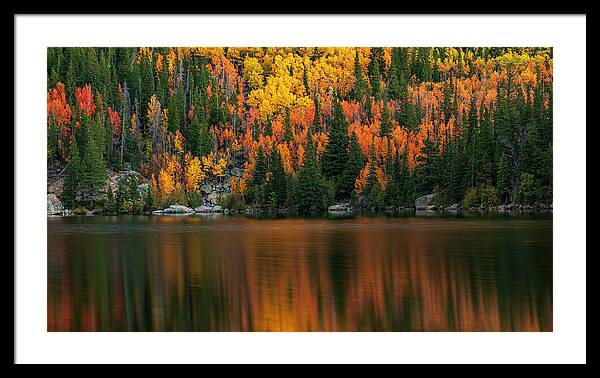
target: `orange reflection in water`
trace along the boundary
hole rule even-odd
[[[486,220],[401,218],[309,219],[187,218],[140,217],[112,219],[107,226],[95,224],[92,233],[84,220],[49,221],[48,331],[478,331],[552,331],[552,220]]]

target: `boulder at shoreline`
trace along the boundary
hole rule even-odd
[[[437,193],[433,193],[424,196],[418,197],[415,201],[415,206],[416,210],[427,210],[429,206],[431,206],[434,199],[437,195]]]

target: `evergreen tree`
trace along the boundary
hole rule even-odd
[[[136,174],[129,175],[127,180],[128,184],[128,199],[131,204],[131,213],[136,214],[141,213],[142,208],[141,197],[138,190],[138,180]]]
[[[132,83],[133,86],[138,85],[140,97],[140,105],[145,107],[149,103],[152,96],[155,92],[154,79],[153,69],[152,64],[146,54],[142,54],[141,61],[139,67],[139,74],[138,83]],[[144,113],[144,118],[147,124],[150,121],[147,117],[147,113]]]
[[[362,71],[362,67],[361,67],[358,55],[358,50],[356,50],[355,60],[354,65],[355,81],[354,92],[354,99],[359,103],[363,102],[367,92],[366,83]]]
[[[421,153],[417,158],[417,165],[416,170],[418,181],[418,190],[421,195],[429,193],[433,190],[436,185],[439,185],[439,179],[437,166],[438,160],[438,146],[434,144],[429,138],[424,141],[424,145],[421,149]]]
[[[72,138],[71,149],[69,159],[66,170],[66,175],[63,184],[63,190],[61,194],[61,200],[67,208],[71,209],[75,208],[77,196],[79,191],[79,184],[81,165],[79,147],[76,138]]]
[[[388,82],[388,94],[391,99],[396,100],[400,99],[400,83],[399,79],[400,73],[400,48],[393,48],[392,53],[392,58]]]
[[[121,214],[129,212],[130,207],[128,203],[127,192],[127,187],[126,180],[122,178],[118,183],[117,190],[115,198],[115,203],[116,211]]]
[[[285,202],[287,198],[286,178],[284,169],[280,154],[277,149],[273,149],[271,153],[270,160],[270,172],[271,172],[269,180],[267,184],[266,192],[270,194],[270,193],[274,193],[275,204],[278,206],[282,206]]]
[[[91,207],[98,203],[99,195],[107,177],[105,161],[102,156],[102,142],[103,136],[101,132],[101,121],[99,115],[93,125],[90,118],[85,115],[86,121],[84,127],[84,134],[85,142],[83,150],[83,156],[81,160],[81,172],[79,186],[83,201]]]
[[[107,197],[104,208],[104,212],[110,214],[116,213],[116,203],[113,192],[109,184],[107,191]]]
[[[179,130],[184,130],[184,92],[182,88],[179,88],[173,95],[168,97],[168,130],[174,133]]]
[[[263,134],[265,136],[271,136],[273,135],[272,126],[272,122],[270,118],[271,117],[267,117],[266,123],[264,127]]]
[[[154,202],[154,197],[152,193],[152,189],[148,190],[145,200],[143,208],[143,211],[153,211],[155,207]]]
[[[374,60],[373,67],[373,72],[371,81],[372,93],[372,94],[374,98],[377,102],[381,100],[382,89],[381,88],[381,77],[378,60]]]
[[[392,123],[392,119],[388,105],[387,100],[383,100],[383,106],[381,119],[380,136],[385,136],[390,137],[391,135],[393,125]]]
[[[323,192],[322,178],[317,158],[315,146],[309,142],[307,147],[304,164],[298,175],[298,209],[302,212],[318,211],[322,209],[323,196],[324,190]]]
[[[348,157],[344,171],[340,178],[338,186],[338,198],[347,198],[353,193],[355,182],[364,164],[364,161],[358,139],[355,133],[352,133],[350,140],[348,152]]]
[[[322,159],[323,172],[326,177],[331,178],[339,176],[343,171],[345,167],[347,158],[348,130],[347,131],[348,125],[340,102],[338,100],[335,105],[334,113],[334,117],[332,121],[329,136],[329,140],[324,151]]]
[[[253,139],[254,141],[258,141],[258,137],[260,133],[260,127],[258,122],[258,118],[257,116],[254,120],[252,127],[252,133]]]
[[[255,169],[253,176],[252,182],[253,186],[261,186],[264,182],[267,170],[266,158],[262,146],[260,146],[258,152]]]
[[[194,114],[189,127],[189,136],[188,145],[190,150],[197,156],[207,156],[212,150],[212,138],[209,123],[205,120],[205,115],[199,111]]]

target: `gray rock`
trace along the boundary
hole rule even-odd
[[[506,205],[502,205],[504,204],[500,205],[499,205],[497,209],[499,210],[497,211],[506,211],[508,210],[508,206]]]
[[[223,210],[222,206],[218,205],[217,205],[212,208],[212,212],[222,212]]]
[[[211,184],[204,184],[203,186],[202,184],[201,190],[206,193],[209,194],[213,192],[213,189]]]
[[[458,210],[458,205],[459,204],[455,203],[453,204],[448,207],[447,206],[447,210],[454,210],[454,211]]]
[[[58,215],[63,214],[64,210],[65,210],[63,205],[61,201],[59,199],[54,193],[51,193],[47,195],[47,215]]]
[[[415,201],[415,208],[418,210],[423,210],[427,209],[427,207],[431,205],[432,202],[437,195],[437,193],[433,193],[417,198]]]
[[[347,212],[351,210],[348,203],[341,203],[340,204],[336,204],[328,207],[328,211],[331,212]]]
[[[177,204],[174,204],[162,210],[162,213],[167,214],[190,214],[194,213],[194,210],[186,206],[181,205]]]

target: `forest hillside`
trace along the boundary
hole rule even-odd
[[[416,198],[434,193],[434,206],[487,207],[516,203],[534,206],[552,204],[552,49],[546,48],[173,48],[48,48],[47,138],[48,192],[53,207],[84,213],[142,213],[175,204],[204,209],[313,212],[344,202],[360,209],[414,207]]]

